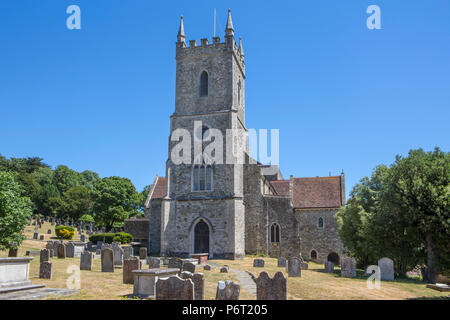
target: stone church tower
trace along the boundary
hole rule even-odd
[[[166,165],[167,195],[161,201],[161,224],[160,253],[169,256],[188,256],[193,253],[209,252],[210,257],[236,259],[243,258],[245,251],[245,224],[243,196],[243,166],[227,160],[227,148],[236,147],[227,142],[227,129],[240,129],[245,131],[245,67],[242,43],[238,46],[235,40],[234,30],[229,10],[225,33],[225,42],[220,42],[220,37],[213,37],[213,43],[208,43],[208,39],[202,39],[199,45],[192,39],[187,47],[182,16],[176,43],[176,88],[175,111],[171,116],[170,122],[169,153]],[[189,163],[178,164],[172,157],[172,150],[178,143],[176,129],[188,130],[191,137],[191,153]],[[194,140],[199,141],[202,150],[214,139],[221,139],[223,147],[223,158],[213,161],[202,156],[202,152],[194,149]],[[220,138],[215,133],[211,129],[217,129],[221,134]]]

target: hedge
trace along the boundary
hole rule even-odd
[[[113,242],[120,242],[121,244],[125,244],[130,243],[133,239],[133,238],[130,234],[122,232],[118,232],[120,233],[97,233],[90,236],[89,239],[92,243],[96,243],[99,241],[103,241],[106,243],[110,244]]]
[[[62,238],[68,240],[72,239],[75,233],[75,229],[73,227],[67,226],[58,226],[56,227],[55,228],[55,233],[57,237]]]

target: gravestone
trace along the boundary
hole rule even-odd
[[[152,257],[148,257],[147,260],[148,267],[149,269],[160,268],[161,263],[160,259]]]
[[[341,260],[341,276],[344,277],[348,277],[352,278],[356,277],[356,260],[353,258],[347,257],[343,257]]]
[[[111,248],[104,247],[101,251],[101,272],[114,272],[114,253],[112,249]]]
[[[183,264],[182,271],[187,271],[191,273],[195,273],[195,265],[192,263],[188,262],[188,263]]]
[[[170,258],[168,264],[168,268],[177,268],[182,269],[183,267],[183,261],[181,259],[177,258]]]
[[[113,247],[114,255],[114,265],[117,266],[122,266],[123,264],[123,249],[119,246],[121,245],[116,245]]]
[[[60,258],[65,259],[66,255],[66,249],[63,243],[57,243],[57,257]]]
[[[139,255],[140,259],[146,259],[147,257],[147,248],[145,247],[141,247],[139,250]]]
[[[102,250],[103,242],[101,241],[97,241],[96,248],[96,254],[101,254],[101,248]]]
[[[220,268],[220,272],[223,273],[228,273],[229,267],[227,266],[223,266]]]
[[[194,300],[194,284],[191,279],[182,279],[176,275],[166,278],[159,278],[156,284],[156,300]]]
[[[202,268],[205,270],[210,271],[211,270],[211,266],[210,265],[206,265]]]
[[[69,258],[74,258],[75,252],[75,247],[73,243],[69,242],[66,245],[66,257]]]
[[[87,246],[87,250],[89,251],[93,251],[92,250],[93,245],[91,241],[89,241],[86,246]]]
[[[325,261],[325,272],[328,273],[334,273],[334,263],[330,261]]]
[[[50,253],[50,258],[53,258],[55,255],[54,250],[52,249],[48,249]]]
[[[39,239],[42,240],[44,240],[44,235],[40,235]]]
[[[123,248],[124,254],[124,259],[127,259],[133,256],[133,248],[128,246],[129,247],[125,247]]]
[[[18,255],[18,249],[16,248],[13,248],[9,249],[8,253],[8,257],[17,257]]]
[[[392,259],[385,257],[379,260],[378,261],[378,265],[380,269],[380,279],[383,281],[394,281],[394,264]]]
[[[187,271],[183,271],[180,276],[183,279],[191,279],[194,284],[194,300],[204,300],[205,280],[204,275],[201,273],[192,273]]]
[[[93,261],[93,257],[92,253],[88,251],[85,251],[81,253],[80,262],[80,270],[92,270]]]
[[[216,300],[239,300],[240,290],[240,285],[235,283],[230,280],[226,280],[228,281],[219,281],[218,284],[216,294]]]
[[[277,266],[280,267],[286,267],[286,258],[278,258],[277,262]]]
[[[52,233],[51,229],[48,229],[47,234],[51,234]]]
[[[301,263],[300,259],[296,258],[289,258],[286,266],[289,278],[290,277],[301,277]]]
[[[134,282],[134,274],[131,272],[134,270],[140,270],[141,268],[140,263],[140,259],[137,257],[130,257],[127,259],[123,260],[123,283],[126,284],[133,284]]]
[[[304,262],[301,262],[301,269],[304,270],[308,270],[308,264]]]
[[[36,240],[38,239],[38,234],[39,233],[35,232],[33,234],[33,239]]]
[[[50,257],[50,253],[49,249],[43,249],[41,250],[40,251],[40,260],[41,264],[43,262],[49,262]]]
[[[52,277],[52,263],[48,262],[50,261],[45,261],[40,263],[39,276],[39,278],[44,279],[51,279]]]
[[[80,235],[80,240],[81,242],[85,242],[86,238],[87,237],[83,234]]]
[[[287,278],[283,274],[283,273],[279,271],[275,274],[273,278],[270,278],[267,272],[263,271],[255,281],[257,289],[257,300],[287,300]]]
[[[254,259],[253,263],[253,267],[264,267],[265,261],[262,259]]]

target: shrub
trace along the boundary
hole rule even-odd
[[[89,237],[89,242],[90,240],[93,244],[99,241],[103,241],[110,244],[113,242],[120,242],[121,244],[125,244],[130,243],[133,239],[133,238],[130,234],[121,232],[119,233],[100,233],[94,234]]]
[[[79,220],[81,223],[81,221],[87,223],[92,223],[90,222],[94,223],[95,222],[94,218],[90,215],[88,214],[84,214],[84,216],[83,214]]]
[[[72,239],[75,233],[75,231],[73,227],[67,226],[58,226],[56,227],[55,228],[55,233],[57,237],[62,238],[68,240]]]

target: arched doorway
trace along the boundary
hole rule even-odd
[[[201,220],[195,225],[194,232],[194,253],[209,253],[209,226],[202,220]]]
[[[332,252],[328,255],[327,260],[328,261],[329,261],[333,263],[335,265],[339,265],[340,263],[339,255],[337,253],[333,252]]]
[[[314,250],[313,249],[310,253],[311,260],[316,260],[317,258],[317,252]]]

